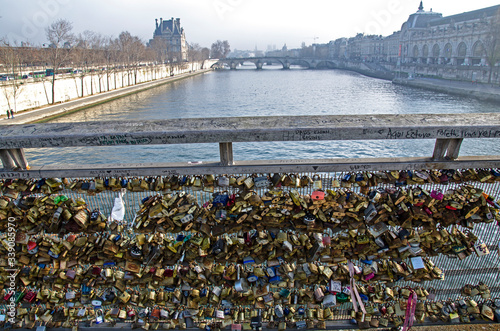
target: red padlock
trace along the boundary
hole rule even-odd
[[[313,193],[312,191],[311,198],[314,202],[315,201],[323,200],[325,196],[325,193],[322,191],[314,191]]]

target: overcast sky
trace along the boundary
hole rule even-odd
[[[233,49],[257,49],[266,50],[269,44],[281,48],[285,42],[289,48],[300,47],[301,43],[325,43],[340,37],[350,37],[360,33],[388,35],[398,30],[409,15],[417,11],[419,0],[310,0],[306,1],[272,0],[124,0],[0,0],[0,37],[8,35],[11,40],[39,43],[46,42],[44,28],[52,22],[61,18],[73,22],[75,33],[91,30],[107,35],[116,37],[121,31],[128,31],[146,41],[151,38],[155,27],[155,18],[169,19],[172,17],[181,18],[181,25],[185,30],[187,41],[209,47],[217,39],[228,40]],[[500,4],[499,0],[458,1],[454,0],[424,1],[424,9],[439,12],[446,16]]]

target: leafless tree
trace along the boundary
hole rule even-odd
[[[105,63],[105,54],[104,54],[106,43],[106,38],[99,34],[94,34],[92,41],[92,51],[93,49],[92,61],[94,66],[91,71],[91,74],[96,73],[98,78],[99,90],[100,94],[103,90],[103,78],[105,74],[106,76],[107,71],[103,66]]]
[[[218,59],[224,58],[231,52],[229,43],[227,40],[221,41],[222,40],[217,40],[216,42],[212,44],[211,49],[211,58],[220,58]]]
[[[4,70],[13,80],[6,81],[6,84],[11,86],[12,88],[7,87],[2,89],[10,110],[11,108],[15,112],[17,112],[17,98],[22,91],[23,82],[22,77],[22,72],[24,60],[24,56],[23,47],[18,47],[15,43],[13,44],[9,43],[7,39],[5,38],[0,40],[0,61],[3,65]]]
[[[116,88],[117,84],[116,77],[116,68],[119,61],[119,48],[117,42],[111,38],[105,38],[103,46],[103,55],[106,66],[106,71],[107,91],[111,90],[110,89],[110,75],[113,75],[114,79],[114,87]]]
[[[66,20],[59,19],[46,28],[46,35],[47,39],[50,43],[47,54],[48,56],[48,63],[53,71],[51,85],[52,83],[51,103],[55,104],[55,82],[58,71],[67,61],[70,57],[71,50],[74,39],[74,35],[72,33],[72,23]]]
[[[203,47],[201,51],[202,55],[202,58],[205,59],[209,59],[210,57],[210,49],[206,47]]]
[[[140,38],[135,36],[133,41],[132,48],[132,52],[130,58],[131,62],[130,63],[134,76],[134,84],[137,84],[137,81],[139,69],[142,64],[143,61],[144,63],[146,52],[146,48],[144,44]]]
[[[127,31],[121,33],[116,40],[117,45],[119,49],[120,59],[122,63],[124,68],[127,72],[127,85],[131,85],[130,84],[131,67],[130,66],[133,49],[133,38],[131,34]],[[122,82],[123,80],[123,73],[122,75]]]
[[[155,59],[158,63],[162,64],[166,62],[168,58],[168,45],[166,38],[156,37],[149,43],[149,47],[154,51],[155,55]]]
[[[133,36],[127,31],[120,33],[120,34],[116,41],[119,48],[121,57],[125,67],[127,68],[128,80],[128,85],[130,85],[130,77],[133,73],[134,79],[134,84],[137,84],[137,78],[138,72],[140,65],[146,54],[145,50],[145,46],[141,39],[137,36]]]
[[[94,32],[87,30],[82,33],[80,33],[76,39],[75,48],[73,54],[73,59],[79,69],[74,74],[80,78],[81,88],[81,96],[84,97],[84,86],[85,78],[87,75],[91,75],[90,84],[90,94],[93,95],[93,78],[92,78],[95,54],[94,45],[94,38],[97,36]]]
[[[210,50],[208,48],[204,48],[199,45],[200,44],[194,43],[188,46],[188,61],[202,61],[208,59],[209,57]]]

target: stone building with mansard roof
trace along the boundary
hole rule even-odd
[[[331,43],[331,57],[352,60],[359,60],[371,62],[383,62],[396,65],[400,60],[402,64],[430,66],[434,65],[447,66],[486,66],[486,42],[491,30],[492,20],[500,18],[500,5],[490,7],[445,17],[440,13],[425,10],[422,1],[416,12],[410,15],[407,21],[402,24],[401,30],[385,37],[359,34],[355,37],[348,39],[345,52],[340,52],[337,46],[342,38]]]
[[[168,56],[169,60],[176,62],[179,61],[187,61],[187,46],[185,34],[184,30],[181,26],[180,22],[180,18],[173,19],[173,17],[169,20],[163,20],[161,17],[159,24],[156,18],[156,27],[153,35],[153,39],[150,40],[150,45],[153,40],[160,38],[166,43],[162,43],[168,48],[165,51],[169,54]]]
[[[490,7],[445,17],[441,14],[430,11],[425,11],[421,1],[418,11],[410,16],[408,20],[403,24],[400,32],[401,58],[402,63],[452,65],[467,65],[482,66],[486,65],[486,57],[485,44],[490,30],[491,22],[500,12],[500,5]]]

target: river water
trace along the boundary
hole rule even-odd
[[[69,122],[127,120],[133,121],[178,118],[264,116],[382,114],[463,113],[499,112],[498,105],[472,99],[395,85],[388,81],[366,77],[353,72],[337,70],[281,70],[276,66],[257,71],[254,65],[245,65],[236,70],[224,70],[200,75],[165,85],[72,114],[58,119],[53,122]],[[385,141],[350,141],[239,143],[233,144],[235,160],[266,159],[313,159],[345,157],[379,157],[432,156],[434,141],[427,140],[409,141]],[[201,161],[217,161],[219,156],[217,143],[197,145],[142,146],[76,148],[27,150],[27,158],[33,166],[49,164],[83,164]],[[498,144],[491,140],[478,140],[468,139],[462,144],[461,155],[475,155],[498,154]]]

